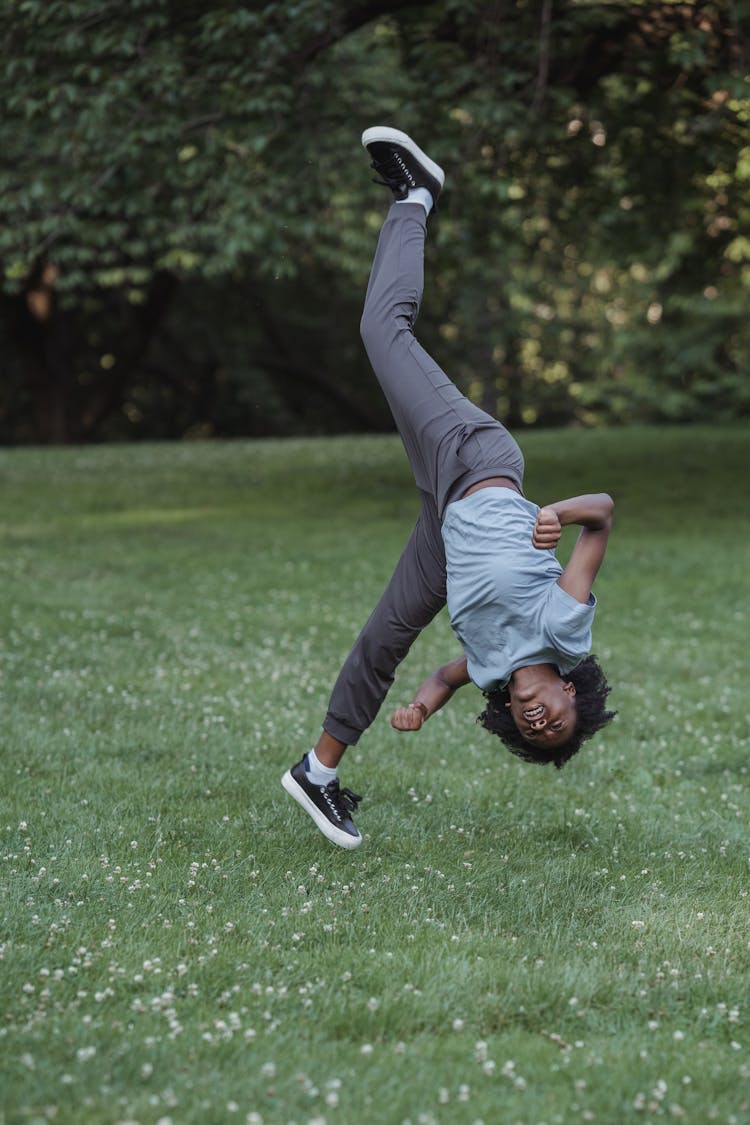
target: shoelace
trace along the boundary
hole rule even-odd
[[[337,805],[346,815],[350,815],[355,812],[357,806],[363,798],[347,788],[341,788],[338,780],[334,780],[326,787]]]
[[[384,161],[372,160],[371,167],[382,179],[373,179],[373,183],[392,189],[406,183],[406,180],[402,169],[396,161],[394,156],[389,159]]]

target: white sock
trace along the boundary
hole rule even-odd
[[[327,767],[319,760],[313,747],[306,756],[305,769],[311,782],[316,785],[326,785],[337,778],[337,773],[336,768]]]
[[[428,215],[433,206],[433,199],[431,194],[426,187],[418,187],[409,190],[407,199],[396,201],[404,203],[420,203],[423,207]]]

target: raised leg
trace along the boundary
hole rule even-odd
[[[521,485],[524,463],[516,442],[503,426],[465,397],[415,338],[413,330],[423,292],[424,266],[425,211],[418,203],[393,203],[381,231],[371,273],[361,323],[361,333],[372,367],[387,399],[412,468],[418,489],[433,496],[440,519],[460,480],[473,471],[491,470],[486,475],[509,475]],[[468,439],[484,430],[481,442],[466,444]]]

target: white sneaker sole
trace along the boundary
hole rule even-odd
[[[407,134],[393,128],[376,126],[367,129],[362,135],[361,142],[364,147],[373,142],[380,142],[397,144],[406,150],[417,159],[428,174],[435,178],[442,189],[445,181],[445,174],[442,168],[426,155]]]
[[[311,817],[320,831],[333,843],[342,848],[351,849],[358,847],[362,841],[361,835],[354,837],[333,825],[328,820],[310,799],[288,770],[282,777],[281,782],[283,787]]]

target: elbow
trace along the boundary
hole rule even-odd
[[[589,517],[581,522],[589,531],[604,532],[608,533],[611,529],[613,520],[614,502],[611,496],[607,492],[593,495],[590,500]]]
[[[607,493],[601,493],[602,513],[603,520],[606,526],[611,526],[614,509],[614,499]]]

